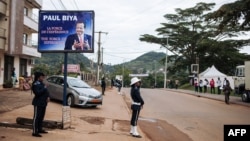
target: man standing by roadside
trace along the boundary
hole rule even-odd
[[[33,106],[34,104],[34,109],[33,126],[33,131],[32,136],[37,137],[43,137],[38,133],[48,133],[48,132],[42,129],[42,126],[46,110],[47,103],[50,101],[49,97],[49,93],[47,89],[47,87],[43,82],[45,75],[44,74],[40,72],[37,72],[36,71],[34,80],[32,84],[32,90],[35,96],[34,97],[32,103]]]
[[[11,72],[11,76],[13,87],[15,87],[17,80],[16,73],[15,72],[15,68],[13,68]]]
[[[217,86],[218,94],[221,94],[221,81],[219,76],[218,79],[216,83],[217,83]]]
[[[210,87],[211,95],[212,93],[215,94],[215,84],[214,79],[211,79],[210,82]]]
[[[104,94],[105,92],[106,86],[105,77],[103,77],[101,81],[102,93],[102,95],[106,95]]]
[[[132,109],[131,126],[130,134],[134,137],[141,138],[141,137],[138,132],[137,129],[137,123],[140,111],[142,108],[144,104],[144,102],[140,94],[140,88],[141,82],[140,82],[141,80],[136,77],[135,77],[131,79],[131,93],[130,93],[132,101],[131,109]]]

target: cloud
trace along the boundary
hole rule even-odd
[[[95,31],[101,31],[108,32],[108,35],[102,35],[102,47],[104,47],[104,63],[107,64],[109,63],[114,64],[122,63],[124,60],[128,61],[134,59],[139,56],[146,52],[154,50],[159,51],[160,49],[160,45],[153,44],[149,44],[144,42],[140,42],[139,39],[140,35],[145,34],[151,34],[156,35],[155,29],[161,26],[160,23],[165,22],[163,15],[170,13],[175,13],[175,8],[186,8],[190,7],[195,6],[195,4],[201,1],[206,2],[213,2],[218,3],[217,8],[221,5],[227,2],[231,2],[236,0],[171,0],[105,0],[90,0],[92,1],[85,0],[43,0],[43,10],[65,10],[64,7],[66,7],[66,10],[95,10]],[[85,54],[87,57],[96,59],[96,53],[94,54]],[[97,42],[95,44],[95,52],[97,52]],[[95,41],[97,41],[97,36],[96,34]],[[162,49],[163,53],[166,50]],[[63,4],[59,3],[62,1]]]

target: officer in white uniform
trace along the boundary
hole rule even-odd
[[[141,137],[138,132],[137,129],[137,123],[140,111],[142,108],[144,104],[144,102],[140,94],[140,90],[141,80],[136,77],[135,77],[131,79],[131,93],[130,93],[131,95],[132,103],[131,107],[132,111],[131,123],[131,127],[130,134],[134,137],[141,138]]]

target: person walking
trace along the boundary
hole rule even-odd
[[[200,80],[199,83],[199,92],[202,93],[203,84],[203,80]]]
[[[207,79],[203,80],[205,81],[204,84],[204,93],[207,93],[207,87],[209,84],[208,80]]]
[[[47,87],[43,82],[45,75],[41,72],[37,72],[33,75],[35,75],[34,82],[33,80],[32,86],[32,90],[34,94],[35,95],[33,99],[32,104],[34,107],[33,125],[33,131],[32,136],[37,137],[43,137],[38,133],[48,133],[48,132],[42,129],[42,126],[46,110],[47,104],[50,100],[49,95],[49,90],[48,92]]]
[[[212,93],[215,94],[215,84],[214,79],[211,79],[210,82],[210,89],[211,95]]]
[[[217,86],[218,94],[221,94],[221,81],[219,76],[217,82],[216,80]]]
[[[198,92],[198,84],[199,86],[198,81],[197,79],[194,79],[194,82],[195,92],[199,93]]]
[[[13,86],[14,88],[17,82],[18,82],[17,79],[15,71],[15,68],[12,68],[11,74],[11,78]]]
[[[223,83],[223,89],[227,84],[227,78],[224,78]]]
[[[102,95],[106,95],[104,94],[105,92],[106,86],[105,77],[103,77],[101,81],[102,93]]]
[[[232,89],[228,80],[226,80],[226,84],[223,89],[223,90],[225,97],[225,103],[228,104],[229,104],[229,97],[232,90]]]
[[[111,80],[111,89],[113,89],[114,83],[113,77]]]
[[[130,93],[132,101],[131,107],[132,111],[132,115],[130,125],[131,123],[131,127],[130,134],[134,137],[141,138],[141,137],[138,132],[137,129],[137,123],[140,112],[140,111],[142,108],[144,104],[144,101],[141,96],[140,93],[141,80],[136,77],[135,77],[131,79],[131,85],[130,83],[131,88],[131,92]]]
[[[121,94],[122,80],[120,79],[121,80],[117,79],[116,80],[116,84],[118,88],[118,94]]]

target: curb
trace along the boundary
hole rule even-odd
[[[222,101],[224,102],[225,101],[214,97],[210,97],[205,95],[197,94],[192,94],[192,93],[179,90],[175,90],[167,89],[164,91],[170,91],[182,93],[194,96],[199,97],[205,98],[213,100]],[[235,104],[243,106],[250,107],[250,104],[248,103],[240,102],[230,101],[231,104]],[[162,90],[164,90],[163,88]]]

